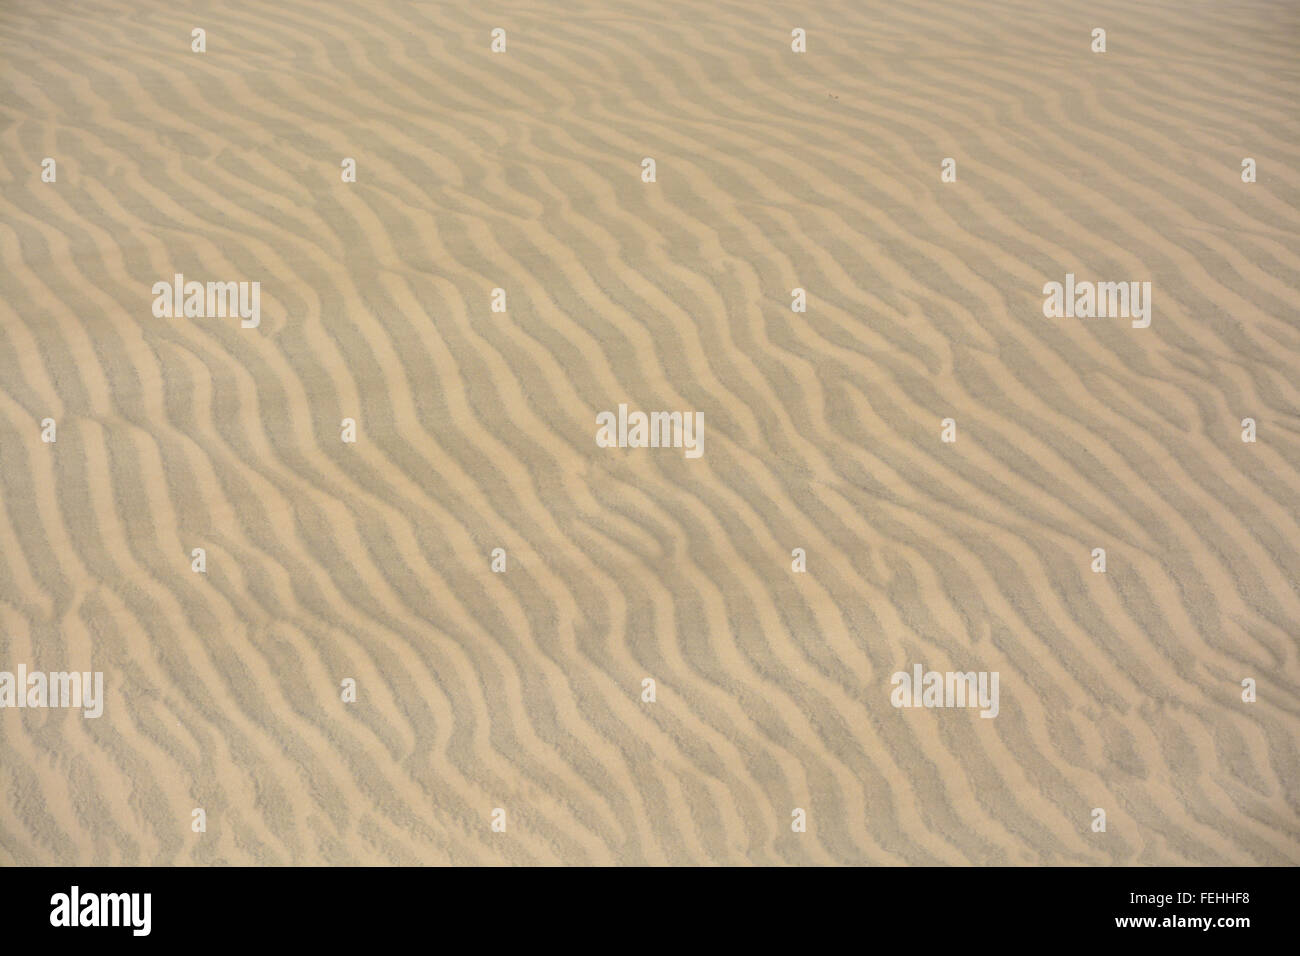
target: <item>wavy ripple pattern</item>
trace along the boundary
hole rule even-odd
[[[10,0],[0,23],[0,669],[102,669],[108,692],[102,719],[58,709],[0,710],[0,864],[1300,864],[1300,169],[1300,11],[1288,3],[831,2],[800,10],[728,1],[461,4],[283,0],[275,4],[89,0],[72,12]],[[890,674],[913,666],[1000,672],[1000,715],[891,707]],[[1041,287],[1067,274],[1153,283],[1153,321],[1043,318]],[[703,411],[706,453],[596,447],[594,415],[618,407]],[[173,276],[262,283],[262,321],[153,317],[151,285]],[[1108,30],[1108,53],[1089,51],[1094,26]],[[808,53],[790,52],[794,26],[808,30]],[[940,182],[942,158],[957,158],[958,182]],[[340,181],[342,157],[357,159],[357,183]],[[1242,418],[1258,421],[1258,443],[1240,441]],[[1090,572],[1092,548],[1107,549],[1107,573]],[[1257,159],[1259,182],[1240,182],[1245,156]],[[340,442],[341,419],[357,420],[357,443]],[[808,312],[791,312],[792,288],[807,289]],[[57,159],[57,183],[41,182],[42,158]],[[794,547],[807,550],[808,573],[791,573]],[[339,700],[344,677],[357,680],[358,702]],[[492,28],[507,30],[507,52],[490,51]]]

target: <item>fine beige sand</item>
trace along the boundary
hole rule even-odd
[[[5,0],[0,18],[0,671],[103,671],[105,711],[0,708],[0,864],[1300,864],[1300,68],[1300,9],[1292,2],[677,2],[214,2]],[[891,706],[891,675],[917,666],[1000,674],[1000,713]],[[703,412],[703,450],[597,447],[596,414],[629,409]],[[1151,282],[1151,319],[1044,317],[1044,283],[1078,280]],[[231,317],[155,317],[154,282],[261,282],[260,326]]]

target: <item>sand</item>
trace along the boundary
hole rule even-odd
[[[66,708],[0,708],[0,864],[265,864],[1300,864],[1300,189],[1300,10],[1290,3],[657,3],[89,2],[70,8],[8,0],[0,20],[0,670],[103,672],[103,716]],[[1000,675],[997,716],[968,707],[894,707],[892,675],[915,667]],[[1149,328],[1122,317],[1045,317],[1043,287],[1066,278],[1151,284]],[[703,449],[598,446],[597,414],[629,410],[703,413]],[[155,282],[259,282],[259,317],[154,314]]]

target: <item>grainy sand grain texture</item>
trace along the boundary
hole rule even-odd
[[[0,669],[103,671],[104,716],[52,708],[0,709],[0,864],[1300,864],[1300,60],[1300,9],[1293,2],[661,2],[214,2],[5,0],[0,14]],[[1000,713],[891,706],[891,675],[914,667],[1000,674]],[[596,415],[629,409],[703,412],[703,456],[672,448],[598,448]],[[1151,319],[1045,317],[1043,286],[1078,280],[1151,282]],[[261,318],[154,316],[154,282],[261,282]]]

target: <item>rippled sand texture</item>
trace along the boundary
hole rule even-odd
[[[108,702],[98,721],[64,710],[0,710],[0,860],[6,864],[419,863],[529,864],[1300,864],[1300,308],[1300,9],[1290,2],[634,3],[163,2],[6,0],[0,17],[0,669],[103,670]],[[1000,713],[891,707],[890,675],[915,666],[1000,673]],[[596,447],[596,413],[629,408],[704,412],[704,453]],[[1065,277],[1153,283],[1153,320],[1044,318],[1042,286]],[[230,318],[154,318],[152,284],[173,277],[263,284],[259,329]],[[1241,182],[1242,157],[1258,161],[1258,183]],[[1108,53],[1090,51],[1092,28],[1106,28]],[[791,52],[792,28],[807,30],[808,53]],[[358,442],[340,441],[341,419],[357,420]],[[356,158],[358,182],[341,182],[342,158]],[[939,181],[944,157],[957,160],[957,183]],[[791,312],[793,288],[807,289],[807,314]],[[57,182],[41,182],[42,158],[57,159]],[[1090,571],[1094,547],[1107,549],[1107,573]],[[507,52],[490,51],[492,28],[507,30]]]

